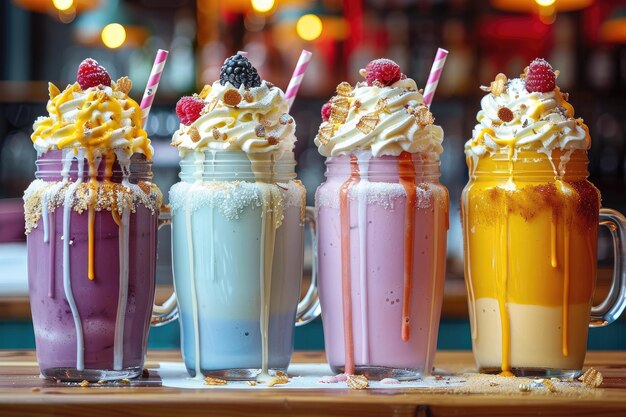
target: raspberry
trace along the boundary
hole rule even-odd
[[[383,58],[374,60],[368,63],[365,69],[367,84],[371,86],[376,80],[384,86],[388,86],[396,82],[401,79],[401,71],[399,66],[394,61]]]
[[[83,90],[100,85],[109,86],[111,85],[111,78],[105,68],[100,65],[95,60],[88,58],[81,62],[78,68],[77,75],[77,80],[80,86]]]
[[[328,121],[329,118],[331,113],[331,104],[328,102],[323,105],[321,110],[321,114],[323,121]]]
[[[183,124],[189,126],[196,120],[200,117],[200,113],[204,106],[204,102],[200,97],[185,96],[178,101],[176,105],[176,112],[179,118]]]
[[[537,58],[532,61],[528,68],[526,76],[526,90],[530,92],[548,92],[554,90],[556,77],[551,65],[543,59]]]
[[[238,88],[243,84],[245,88],[258,87],[261,85],[261,81],[257,71],[251,64],[246,57],[237,54],[225,60],[220,73],[220,84],[225,85],[228,81],[236,88]]]

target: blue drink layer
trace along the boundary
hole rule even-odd
[[[172,206],[173,273],[181,320],[181,337],[184,361],[191,374],[196,374],[198,355],[201,373],[227,369],[260,369],[262,365],[262,308],[268,308],[269,320],[267,339],[269,368],[286,368],[291,357],[295,315],[299,296],[302,265],[304,228],[301,215],[301,187],[290,185],[288,189],[279,191],[277,200],[282,208],[282,222],[276,207],[268,209],[260,188],[277,186],[242,182],[200,184],[179,183],[170,195]],[[270,267],[269,292],[263,294],[264,273]],[[267,244],[266,235],[275,232],[272,248]],[[266,222],[281,225],[268,231]]]

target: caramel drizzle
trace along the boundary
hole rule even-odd
[[[350,178],[340,187],[340,214],[341,236],[342,284],[342,295],[343,301],[342,306],[344,335],[345,357],[345,367],[344,372],[349,375],[354,374],[354,344],[352,324],[352,307],[350,255],[350,220],[349,191],[352,186],[359,182],[360,177],[358,164],[356,156],[352,155],[350,158],[351,172]]]
[[[414,250],[415,222],[415,212],[417,201],[415,180],[416,178],[415,169],[411,153],[403,151],[398,158],[399,179],[406,193],[405,217],[404,250],[405,259],[404,266],[404,279],[401,332],[402,340],[406,342],[410,339],[410,299],[414,261],[413,256]]]
[[[553,212],[552,216],[551,225],[551,264],[552,268],[558,268],[557,251],[557,242],[556,238],[557,232],[557,225],[558,219],[556,213]]]
[[[563,303],[562,332],[562,353],[564,357],[569,357],[569,346],[568,342],[569,330],[569,300],[570,278],[570,230],[569,225],[565,224],[564,231],[564,265],[563,269],[564,277]]]
[[[96,166],[93,151],[90,149],[87,150],[87,157],[89,169],[89,179],[88,214],[88,280],[95,280],[94,267],[94,248],[95,244],[94,242],[95,206],[97,202],[97,192],[99,184],[97,180],[97,171],[98,167]]]
[[[505,252],[500,264],[501,268],[499,275],[501,278],[501,284],[498,289],[498,300],[499,312],[501,320],[502,342],[501,376],[513,376],[511,371],[510,352],[510,344],[511,340],[510,333],[510,318],[508,314],[507,303],[509,255],[508,247],[509,241],[509,230],[508,225],[509,221],[507,209],[504,214],[505,218],[504,222],[500,226],[500,247]]]

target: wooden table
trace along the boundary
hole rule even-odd
[[[258,416],[296,415],[357,416],[488,416],[556,415],[561,416],[626,416],[626,352],[589,352],[585,367],[592,366],[604,373],[603,388],[594,389],[592,396],[570,397],[556,394],[550,395],[455,394],[446,389],[408,389],[394,388],[362,391],[325,389],[293,390],[264,389],[255,391],[178,389],[162,387],[158,372],[151,372],[162,361],[179,361],[180,357],[177,351],[151,351],[146,366],[151,369],[150,378],[137,380],[125,386],[88,387],[70,386],[40,379],[33,351],[0,351],[0,417],[53,415],[98,417],[96,416],[181,416],[188,417],[204,415],[231,416],[253,415]],[[471,353],[443,351],[437,354],[436,368],[454,372],[470,369],[474,366]],[[322,352],[296,352],[293,362],[310,363],[322,362],[324,358]]]

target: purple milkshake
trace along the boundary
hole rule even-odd
[[[38,154],[36,178],[26,191],[24,196],[27,234],[29,287],[38,359],[42,376],[71,381],[131,378],[140,374],[143,366],[155,285],[157,219],[162,197],[157,187],[152,184],[151,162],[152,150],[145,132],[141,127],[141,109],[128,95],[131,83],[126,77],[112,83],[105,70],[92,60],[85,60],[79,69],[78,82],[61,92],[50,83],[49,117],[39,117],[34,125],[33,141]],[[81,73],[84,66],[97,74],[90,78]]]

